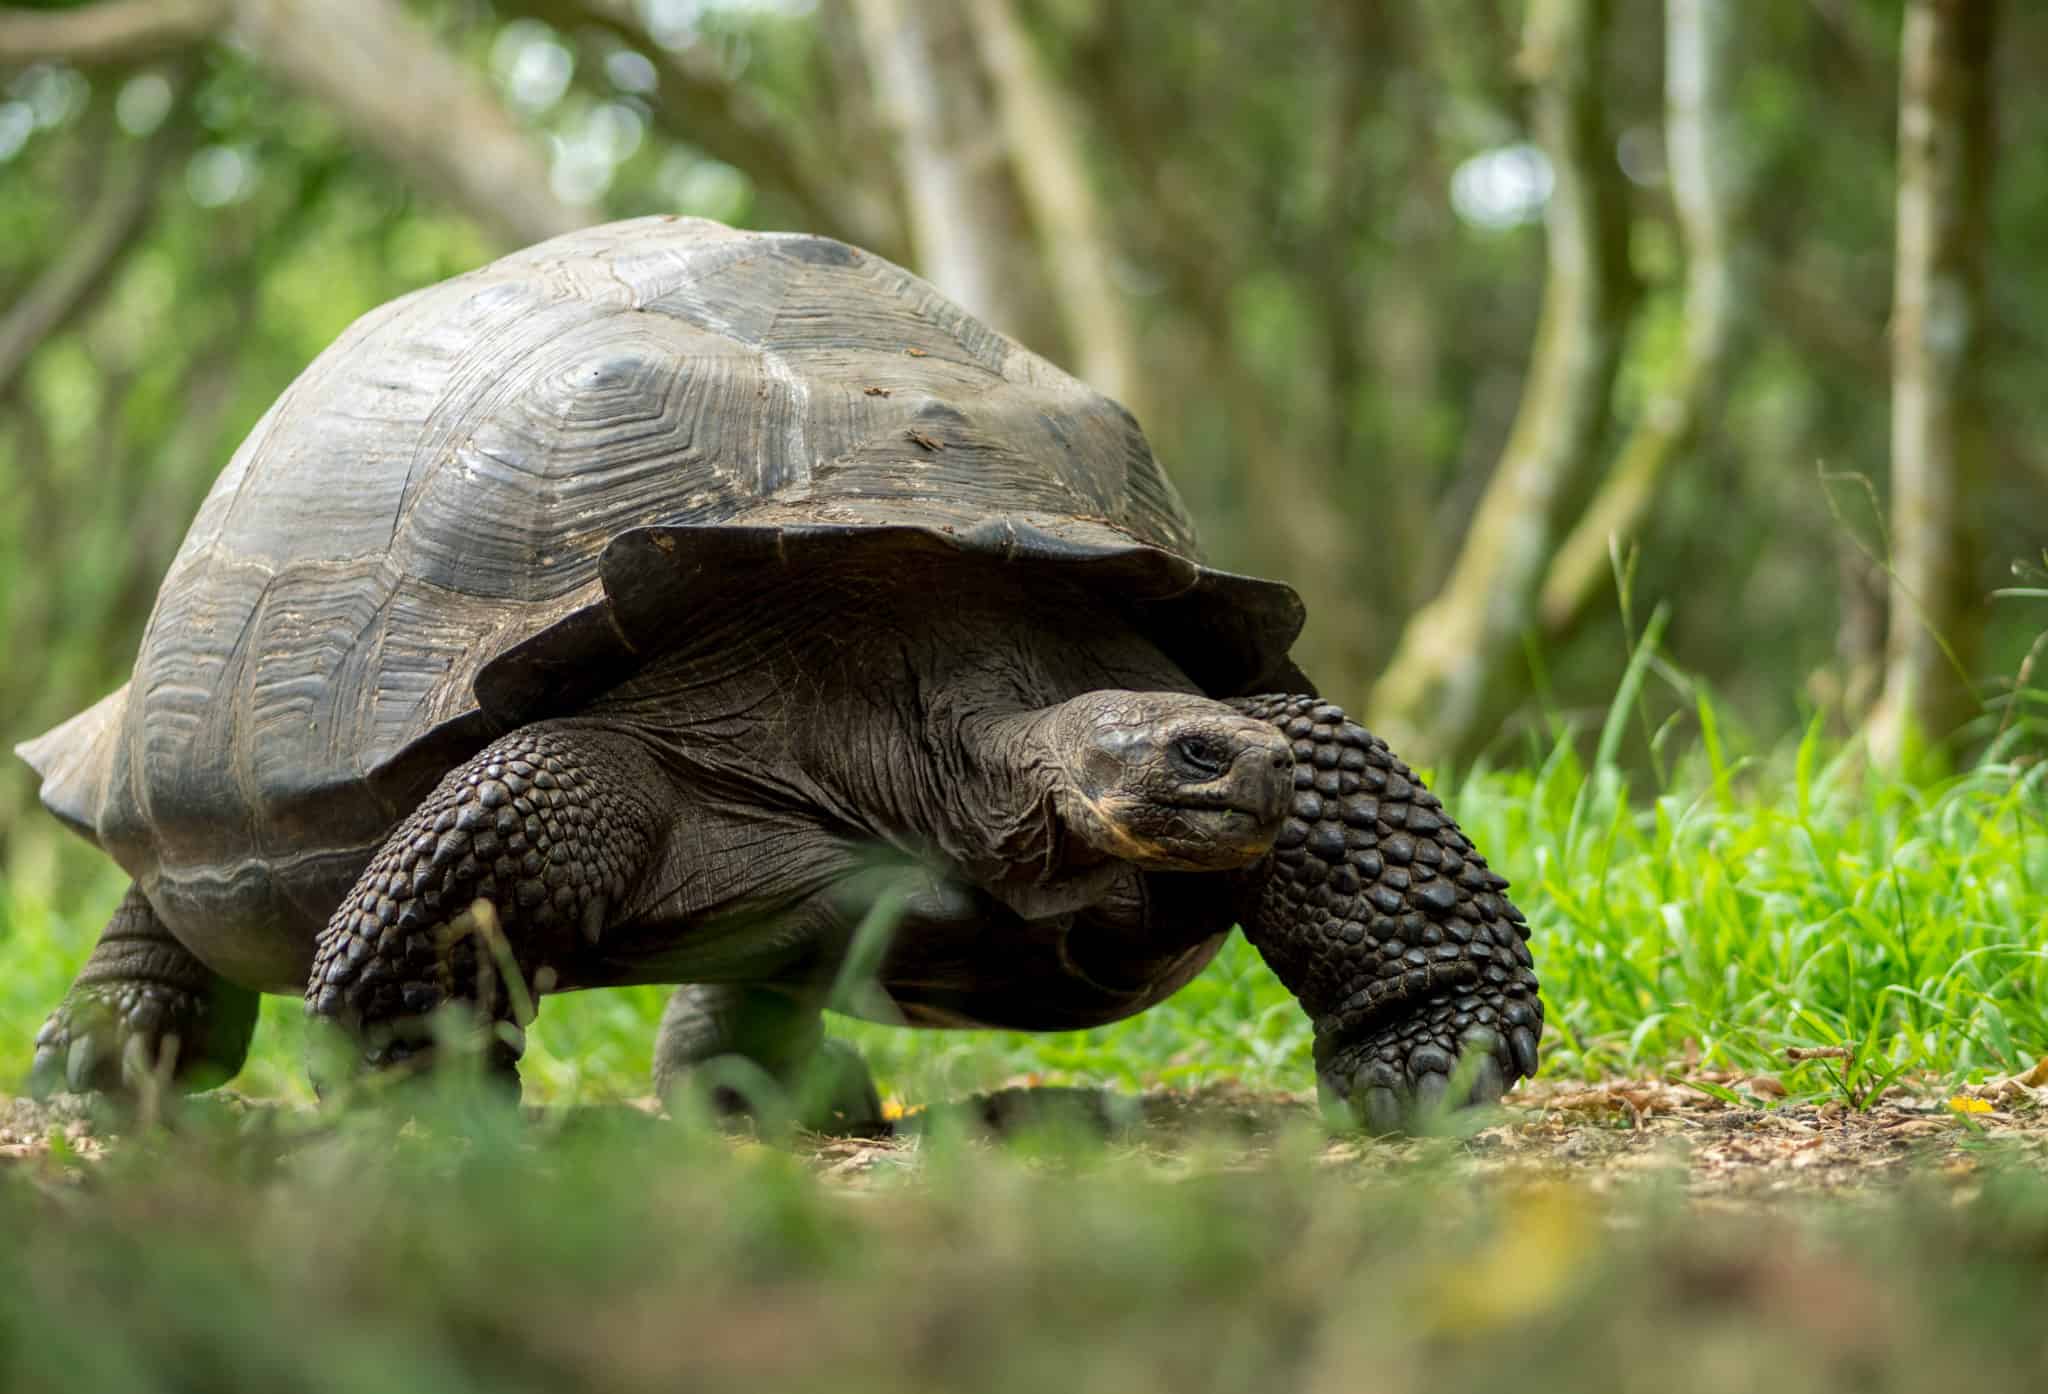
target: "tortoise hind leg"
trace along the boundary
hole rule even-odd
[[[150,1078],[167,1079],[186,1091],[211,1088],[235,1076],[243,1065],[256,1022],[259,993],[229,982],[208,968],[168,930],[139,889],[131,886],[64,1000],[38,1033],[29,1087],[38,1098],[62,1090],[132,1095]]]
[[[725,1116],[746,1113],[748,1102],[735,1077],[758,1069],[797,1102],[800,1125],[821,1132],[848,1132],[877,1127],[882,1121],[880,1100],[864,1061],[848,1043],[824,1037],[820,1008],[801,994],[774,988],[729,984],[709,984],[678,987],[665,1008],[654,1051],[654,1084],[664,1100],[702,1080],[710,1085],[712,1107]],[[743,1062],[722,1080],[720,1065]]]
[[[735,1085],[748,1074],[771,1081],[794,1103],[799,1126],[825,1133],[863,1132],[883,1126],[880,1100],[865,1061],[850,1044],[824,1036],[821,1010],[832,989],[823,981],[777,985],[728,983],[688,985],[676,989],[665,1009],[654,1052],[654,1083],[665,1100],[681,1089],[709,1083],[712,1108],[727,1116],[748,1113],[748,1101]],[[859,927],[889,888],[900,895],[886,948],[873,968],[886,995],[875,1000],[872,1019],[903,1023],[894,979],[908,968],[939,971],[941,976],[956,976],[963,950],[986,952],[994,908],[986,898],[920,865],[878,860],[794,910],[781,927],[792,940],[851,952]],[[867,1009],[835,1005],[836,1009],[868,1015]]]

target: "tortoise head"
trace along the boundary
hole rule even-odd
[[[1052,708],[1042,729],[1056,773],[1053,806],[1068,835],[1103,856],[1155,870],[1224,870],[1247,865],[1266,853],[1277,836],[1294,789],[1291,745],[1271,724],[1248,719],[1221,702],[1186,693],[1103,690],[1083,694]]]

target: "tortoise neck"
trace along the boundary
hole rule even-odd
[[[750,619],[692,637],[590,706],[589,719],[629,726],[660,750],[690,793],[708,792],[727,806],[811,814],[840,835],[883,842],[942,861],[983,887],[1057,881],[1091,858],[1064,844],[1054,804],[1061,773],[1047,737],[1053,708],[1080,693],[1109,688],[1195,692],[1189,679],[1113,610],[1080,593],[1027,593],[976,573],[957,571],[826,585],[740,607]]]
[[[927,799],[928,836],[937,852],[969,879],[1015,902],[1020,888],[1057,881],[1068,855],[1058,811],[1064,773],[1049,739],[1058,704],[1024,705],[994,701],[971,689],[932,706],[923,740],[938,778]]]
[[[1196,691],[1184,674],[1110,610],[1074,594],[1059,604],[1036,604],[1013,593],[968,593],[934,604],[923,596],[917,614],[882,626],[883,645],[846,651],[847,679],[824,684],[851,697],[844,720],[820,728],[806,762],[838,797],[863,809],[873,830],[902,846],[931,854],[1031,919],[1089,901],[1082,886],[1107,860],[1069,838],[1061,810],[1071,776],[1055,731],[1059,712],[1072,698],[1104,689]]]

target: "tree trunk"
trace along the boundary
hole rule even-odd
[[[1545,630],[1555,634],[1572,624],[1606,585],[1610,569],[1610,547],[1639,530],[1667,468],[1688,454],[1722,398],[1750,279],[1750,253],[1740,242],[1743,195],[1742,136],[1728,93],[1729,60],[1737,32],[1737,0],[1667,0],[1665,31],[1666,148],[1673,198],[1686,259],[1683,348],[1666,381],[1655,387],[1605,483],[1558,549],[1541,593],[1540,610]]]
[[[1552,166],[1554,186],[1546,211],[1548,272],[1531,365],[1514,426],[1443,590],[1412,617],[1371,701],[1376,726],[1412,759],[1428,760],[1468,749],[1484,734],[1483,724],[1526,686],[1513,673],[1564,509],[1584,490],[1597,463],[1612,381],[1634,291],[1627,261],[1627,208],[1617,180],[1601,75],[1612,0],[1531,0],[1522,69],[1533,83],[1536,130]]]
[[[898,171],[904,188],[917,269],[939,289],[992,326],[1045,352],[1052,322],[1043,315],[1036,258],[997,122],[986,74],[976,53],[965,10],[953,0],[857,0],[856,9],[878,104],[894,136]]]
[[[1111,275],[1114,246],[1088,170],[1077,119],[1019,23],[1010,0],[970,0],[966,7],[982,62],[989,74],[1018,184],[1047,255],[1044,265],[1071,348],[1073,370],[1099,391],[1123,403],[1143,424],[1150,419],[1134,330],[1125,297]]]
[[[1103,129],[1104,153],[1115,171],[1110,187],[1125,189],[1138,214],[1126,213],[1122,234],[1136,262],[1165,283],[1158,300],[1163,326],[1148,350],[1156,371],[1177,382],[1199,384],[1201,402],[1158,402],[1143,425],[1156,450],[1176,463],[1182,486],[1216,489],[1219,479],[1195,479],[1188,465],[1193,432],[1223,429],[1229,437],[1228,455],[1247,463],[1232,473],[1257,504],[1224,525],[1238,540],[1229,562],[1236,567],[1287,578],[1302,594],[1310,618],[1293,652],[1336,692],[1362,688],[1348,616],[1357,609],[1360,591],[1352,584],[1353,531],[1333,503],[1327,443],[1312,438],[1290,402],[1274,392],[1255,364],[1242,360],[1231,338],[1239,310],[1234,300],[1248,269],[1257,264],[1234,239],[1235,217],[1218,215],[1210,188],[1190,177],[1172,125],[1144,108],[1116,66],[1129,45],[1117,43],[1078,54],[1076,89],[1088,94]]]
[[[1993,146],[1991,82],[1995,0],[1910,0],[1903,29],[1895,280],[1892,328],[1892,576],[1884,690],[1872,719],[1869,738],[1876,758],[1896,763],[1916,738],[1943,739],[1976,709],[1967,666],[1974,656],[1979,623],[1970,506],[1979,422],[1978,384],[1986,329],[1985,272]]]
[[[1412,119],[1392,142],[1401,158],[1383,168],[1361,150],[1384,82],[1404,68],[1415,41],[1414,21],[1400,9],[1324,0],[1304,20],[1318,59],[1293,77],[1313,133],[1307,154],[1299,269],[1313,289],[1320,378],[1317,409],[1295,424],[1301,442],[1290,450],[1254,453],[1263,477],[1273,454],[1295,455],[1287,486],[1300,492],[1302,515],[1319,515],[1322,533],[1283,553],[1286,576],[1299,581],[1314,629],[1304,631],[1317,682],[1333,692],[1364,693],[1418,596],[1419,553],[1427,530],[1428,488],[1435,462],[1419,457],[1434,389],[1432,222],[1438,215],[1431,170],[1432,142],[1419,104],[1398,103]],[[1360,232],[1370,226],[1401,248],[1382,260],[1361,255]],[[1359,500],[1369,497],[1370,545],[1360,545]]]

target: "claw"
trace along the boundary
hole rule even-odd
[[[94,1034],[89,1032],[79,1036],[72,1041],[66,1058],[65,1077],[71,1092],[83,1093],[90,1092],[94,1073],[100,1054],[100,1047]]]
[[[63,1062],[59,1052],[54,1046],[46,1044],[38,1047],[35,1054],[28,1083],[31,1098],[42,1100],[63,1089],[65,1085]]]
[[[1509,1056],[1509,1048],[1506,1038],[1500,1031],[1488,1026],[1475,1026],[1464,1031],[1459,1039],[1459,1051],[1461,1060],[1474,1061],[1484,1057],[1493,1057],[1505,1067]]]
[[[255,995],[222,983],[213,997],[161,985],[80,984],[50,1015],[37,1033],[28,1086],[33,1097],[44,1098],[61,1091],[126,1096],[171,1082],[184,1091],[222,1082],[239,1067],[241,1046],[228,1039],[238,1024],[244,1032],[254,1027]],[[208,1057],[211,1048],[234,1051],[231,1064]]]
[[[1490,1053],[1481,1059],[1473,1075],[1470,1087],[1470,1101],[1475,1104],[1488,1105],[1498,1102],[1506,1092],[1507,1084],[1501,1065]]]
[[[1358,1111],[1362,1124],[1368,1132],[1378,1136],[1402,1130],[1404,1120],[1401,1102],[1395,1091],[1384,1086],[1374,1086],[1363,1091]]]
[[[1449,1078],[1444,1074],[1432,1071],[1421,1074],[1412,1087],[1417,1112],[1425,1116],[1441,1111],[1447,1092]]]
[[[1510,1041],[1516,1066],[1522,1076],[1526,1078],[1533,1078],[1537,1072],[1539,1061],[1537,1039],[1533,1031],[1524,1026],[1517,1026],[1510,1032]]]

